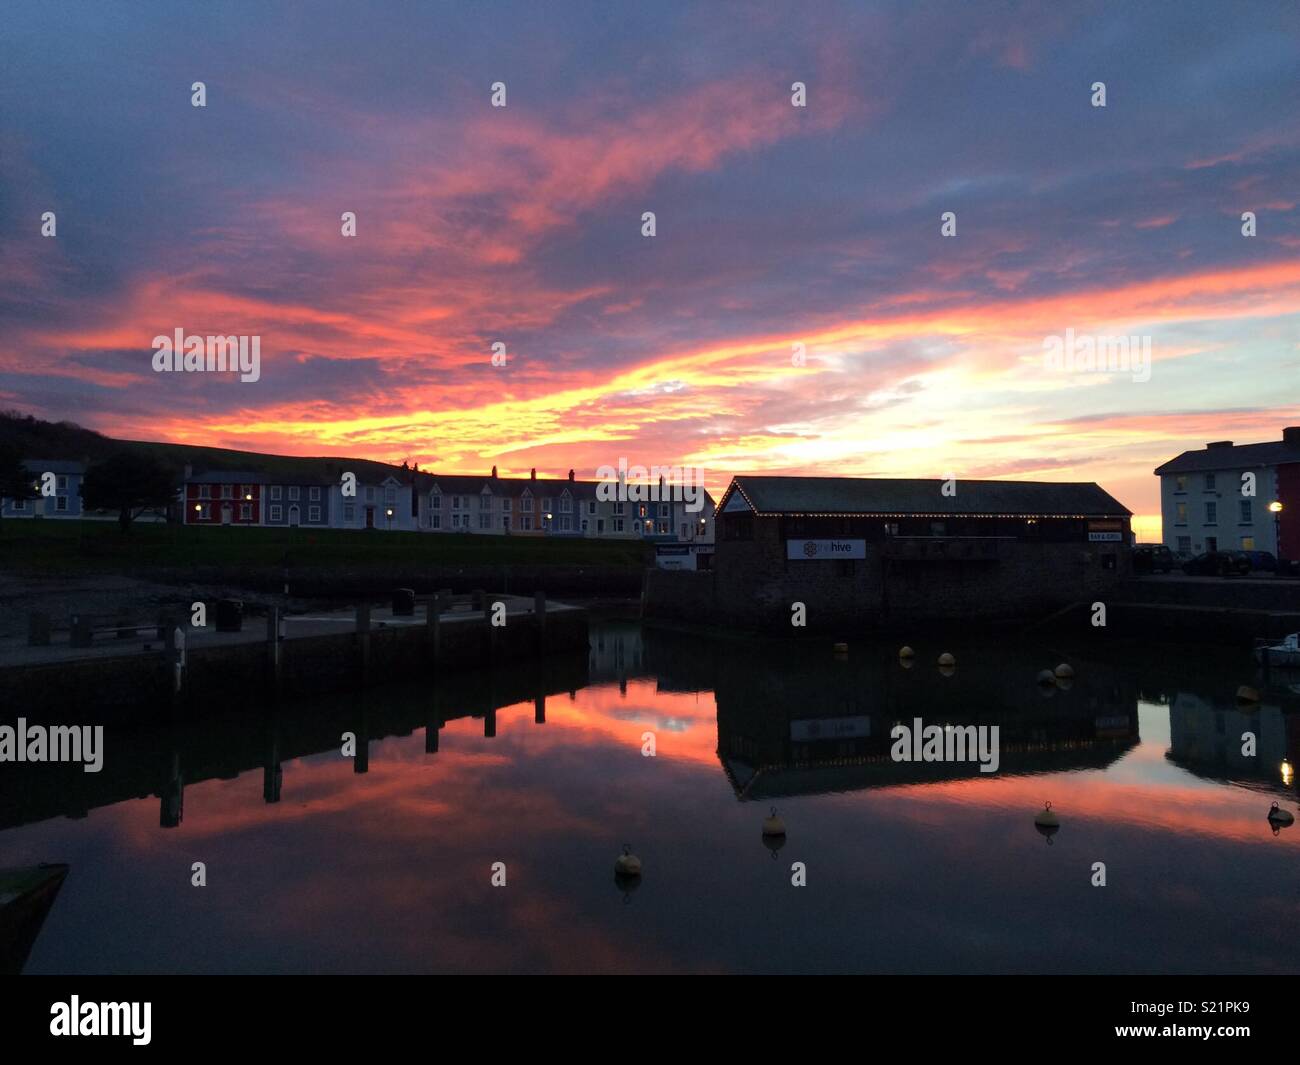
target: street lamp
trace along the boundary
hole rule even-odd
[[[1283,505],[1279,500],[1274,500],[1268,504],[1268,510],[1273,513],[1275,526],[1275,556],[1280,559],[1282,555],[1280,548],[1280,515],[1283,509]]]

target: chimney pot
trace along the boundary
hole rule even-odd
[[[536,480],[536,468],[531,468],[530,473],[530,479],[534,481]]]
[[[491,476],[494,480],[498,478],[498,467],[495,465],[492,466]]]
[[[568,480],[572,483],[575,479],[575,470],[571,468],[568,472]]]
[[[1292,446],[1300,447],[1300,426],[1293,426],[1284,428],[1283,433],[1283,442]]]
[[[1216,441],[1207,443],[1206,450],[1224,448],[1229,448],[1233,446],[1233,442],[1229,440],[1227,441]]]

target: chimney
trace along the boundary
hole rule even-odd
[[[184,465],[183,476],[186,481],[190,480],[193,476],[193,467],[191,463],[187,463]]]
[[[1232,441],[1217,441],[1207,443],[1206,448],[1207,450],[1211,450],[1225,448],[1230,448],[1234,445]]]
[[[495,480],[498,478],[498,469],[496,465],[493,465],[491,473],[491,478]]]
[[[571,468],[568,472],[568,480],[572,483],[575,479],[575,471]]]
[[[531,468],[530,473],[530,479],[535,482],[536,479],[536,468]]]
[[[1293,426],[1284,428],[1283,433],[1283,442],[1289,446],[1300,447],[1300,426]]]

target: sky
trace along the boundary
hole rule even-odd
[[[1270,441],[1300,418],[1300,5],[1277,3],[503,3],[53,3],[8,9],[0,31],[0,406],[125,437],[303,454],[413,461],[440,472],[560,475],[619,464],[699,466],[716,498],[735,472],[1097,481],[1137,514],[1139,536],[1158,532],[1157,464],[1210,440]],[[155,372],[153,338],[174,333],[260,336],[261,376]],[[1050,337],[1128,337],[1151,361],[1105,372],[1052,361]],[[55,236],[42,236],[43,213],[55,212]],[[343,212],[355,213],[356,236],[343,236]]]

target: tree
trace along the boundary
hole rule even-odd
[[[10,446],[0,446],[0,499],[23,500],[35,498],[38,494],[35,488],[35,476],[24,467],[19,450]]]
[[[83,481],[82,494],[84,506],[94,509],[119,510],[119,527],[124,532],[128,532],[134,519],[147,509],[169,506],[175,497],[174,478],[168,469],[150,456],[124,450],[89,468]]]

